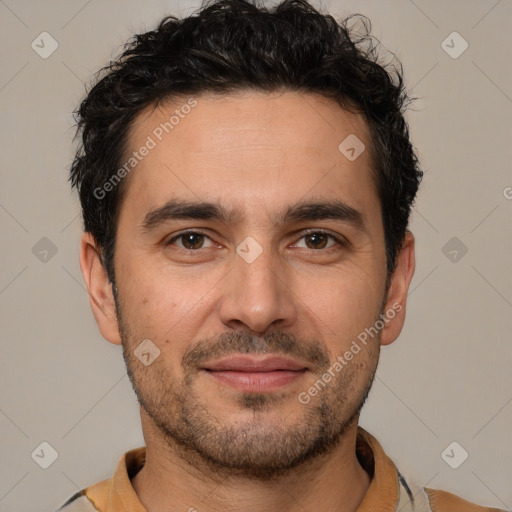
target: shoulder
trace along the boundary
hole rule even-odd
[[[97,512],[107,509],[107,503],[109,492],[111,485],[111,479],[107,479],[90,486],[78,492],[69,498],[56,512]]]
[[[119,459],[113,477],[100,481],[81,490],[74,495],[55,512],[100,512],[108,510],[125,510],[123,503],[129,501],[137,504],[137,497],[132,487],[130,479],[141,469],[145,462],[145,447],[140,447],[131,450],[123,454]]]
[[[426,488],[424,488],[426,494],[427,494],[432,512],[505,512],[501,509],[491,508],[477,505],[469,502],[451,493],[441,490],[437,490]]]
[[[56,512],[97,512],[96,508],[86,495],[86,490],[81,490],[66,501]]]

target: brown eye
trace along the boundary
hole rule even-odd
[[[329,237],[322,233],[314,233],[309,235],[305,236],[306,244],[308,248],[317,249],[323,249],[326,245]]]
[[[297,245],[309,249],[317,250],[328,249],[336,244],[341,245],[339,241],[331,234],[320,231],[316,231],[305,234],[301,239],[305,241],[305,245]],[[334,242],[329,245],[329,240],[331,240]]]
[[[183,233],[175,237],[170,241],[168,245],[176,245],[181,248],[187,250],[198,250],[204,248],[205,241],[210,239],[207,236],[201,233],[193,232],[186,232],[188,233]],[[181,244],[174,242],[181,240]]]

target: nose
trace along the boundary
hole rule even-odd
[[[222,282],[223,288],[220,309],[220,319],[228,327],[238,329],[242,325],[255,333],[263,333],[274,324],[280,328],[284,328],[293,324],[296,320],[297,310],[289,274],[290,269],[279,261],[279,255],[273,254],[271,248],[265,248],[262,252],[254,261],[250,262],[237,254],[234,258],[233,268]]]

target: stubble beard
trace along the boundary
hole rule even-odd
[[[128,374],[139,403],[171,450],[176,453],[187,463],[201,470],[206,469],[231,476],[268,480],[285,474],[334,450],[349,428],[356,422],[372,386],[379,358],[380,340],[377,336],[372,343],[346,366],[306,404],[300,403],[296,394],[267,393],[240,393],[236,401],[239,409],[252,412],[251,419],[237,424],[231,424],[213,415],[194,389],[197,371],[185,372],[186,377],[180,381],[158,359],[149,366],[144,366],[132,353],[140,341],[127,325],[118,308],[118,322],[123,344],[123,354]],[[208,356],[240,352],[246,353],[278,352],[293,355],[306,355],[316,361],[317,367],[308,387],[319,380],[332,363],[320,344],[298,344],[294,337],[282,332],[273,332],[262,338],[238,332],[226,334],[216,339],[202,342],[186,353],[182,362],[188,360],[191,369],[193,363]],[[265,421],[265,414],[278,415],[281,400],[295,400],[298,412],[293,420]],[[366,376],[364,382],[358,382],[357,374]]]

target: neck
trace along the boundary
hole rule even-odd
[[[193,455],[176,446],[171,446],[155,432],[148,419],[142,414],[144,432],[146,441],[146,464],[132,480],[133,488],[147,512],[203,511],[214,512],[232,512],[242,510],[249,512],[259,512],[263,510],[270,512],[302,512],[306,510],[335,510],[341,512],[355,512],[363,498],[370,484],[369,476],[360,465],[355,450],[358,418],[348,427],[339,443],[328,453],[291,470],[287,473],[269,480],[259,480],[230,473],[212,467]]]

